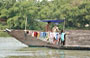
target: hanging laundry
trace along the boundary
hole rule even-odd
[[[40,36],[40,32],[36,32],[38,33],[37,38],[41,37]]]
[[[53,43],[54,33],[52,32],[50,32],[49,38],[49,42],[52,43]]]
[[[46,38],[46,32],[43,32],[43,38]]]
[[[32,37],[34,37],[34,32],[32,32]]]
[[[33,32],[31,31],[29,31],[29,35],[32,35]]]
[[[38,33],[36,32],[34,32],[34,37],[37,37]]]
[[[59,34],[57,32],[55,38],[57,41],[59,38]]]
[[[40,37],[43,38],[43,32],[40,32]]]
[[[46,38],[48,38],[48,32],[46,32]]]

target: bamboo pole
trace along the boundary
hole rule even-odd
[[[65,30],[65,17],[64,19],[64,23],[63,30]]]
[[[25,25],[25,33],[27,29],[27,18],[26,16]]]

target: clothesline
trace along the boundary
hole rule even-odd
[[[61,36],[59,32],[39,32],[33,31],[29,31],[28,35],[31,35],[32,37],[36,37],[36,38],[41,40],[44,41],[51,43],[53,43],[54,45],[54,41],[57,41],[58,42],[60,38],[60,36]]]

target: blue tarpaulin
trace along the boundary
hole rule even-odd
[[[57,23],[64,22],[64,20],[41,20],[41,22],[52,22]]]

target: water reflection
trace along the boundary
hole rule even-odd
[[[13,38],[7,38],[1,37],[0,40],[0,58],[90,58],[90,51],[78,51],[74,50],[76,51],[72,50],[67,50],[53,49],[42,47],[43,48],[39,47],[28,47],[20,42],[16,40]]]
[[[61,55],[60,58],[65,58],[65,54],[64,51],[61,51]]]
[[[18,51],[11,54],[13,55],[9,55],[8,58],[13,58],[11,57],[18,58],[31,58],[29,57],[34,58],[43,58],[41,57],[46,58],[64,58],[64,55],[66,55],[61,52],[54,51],[50,50],[51,51]]]

